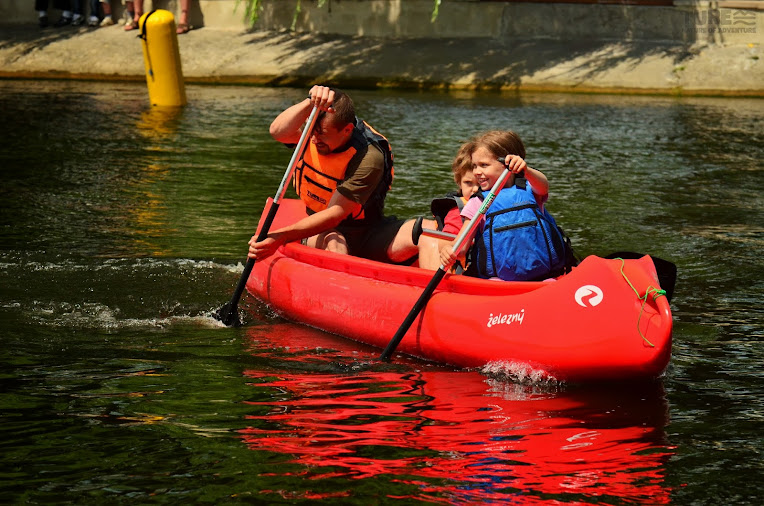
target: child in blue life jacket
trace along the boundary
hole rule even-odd
[[[476,233],[469,274],[483,278],[498,278],[504,280],[540,280],[564,274],[566,267],[567,251],[566,238],[544,206],[548,197],[549,185],[546,176],[539,171],[528,166],[524,159],[526,154],[524,145],[518,135],[510,131],[489,131],[475,137],[472,141],[471,159],[474,175],[481,191],[477,196],[470,199],[460,213],[465,220],[464,228],[481,207],[482,202],[506,168],[510,170],[510,176],[481,220],[481,225]],[[445,242],[440,249],[440,264],[447,265],[457,260],[452,250],[453,242]],[[468,248],[463,247],[460,257],[464,257]]]
[[[440,231],[456,235],[461,228],[464,220],[461,216],[461,210],[468,201],[479,189],[472,168],[471,153],[473,148],[471,143],[467,142],[461,146],[454,159],[451,167],[455,183],[459,187],[458,191],[448,193],[443,197],[434,199],[431,204],[431,210]],[[442,244],[450,242],[445,240],[427,236],[417,237],[419,250],[419,267],[436,271],[440,265],[440,256],[439,251]]]

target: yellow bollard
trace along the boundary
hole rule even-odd
[[[152,105],[159,106],[182,106],[187,104],[175,23],[173,14],[167,10],[157,9],[143,14],[139,21],[144,59],[149,96]]]

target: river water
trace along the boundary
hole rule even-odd
[[[571,237],[578,256],[623,250],[649,253],[677,263],[679,275],[672,304],[675,319],[672,363],[662,381],[645,385],[587,386],[520,384],[479,371],[458,371],[403,356],[386,365],[373,361],[380,351],[283,320],[252,297],[244,296],[245,327],[222,328],[208,315],[231,297],[264,199],[275,193],[292,152],[268,138],[268,124],[279,111],[304,97],[306,90],[241,87],[188,87],[189,105],[181,110],[151,109],[143,84],[121,83],[0,81],[0,386],[0,497],[6,503],[311,503],[322,500],[344,504],[432,503],[593,504],[762,504],[763,336],[762,316],[764,233],[764,101],[747,99],[353,91],[359,115],[389,137],[396,154],[396,177],[387,212],[406,218],[427,213],[429,199],[452,189],[449,162],[462,140],[487,128],[512,128],[527,142],[529,164],[546,172],[551,186],[549,208]]]

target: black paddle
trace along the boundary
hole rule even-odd
[[[422,310],[445,275],[451,265],[441,265],[438,269],[409,313],[381,355],[380,360],[389,360],[392,354],[416,318]],[[457,238],[451,250],[457,254],[461,251],[463,245],[469,241],[473,236],[477,228],[480,217],[484,215],[498,193],[504,186],[505,182],[511,173],[506,167],[492,188],[489,194],[483,202],[479,210],[469,223],[468,227],[464,228]]]
[[[291,179],[297,161],[301,158],[306,145],[306,141],[313,129],[317,116],[318,108],[314,106],[307,121],[306,126],[302,133],[274,199],[256,241],[261,241],[266,238],[277,211]],[[227,326],[241,326],[238,311],[238,303],[245,288],[246,283],[255,263],[255,259],[249,258],[235,290],[231,300],[214,313],[213,317]]]

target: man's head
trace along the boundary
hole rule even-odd
[[[353,101],[348,95],[341,91],[333,88],[334,96],[331,107],[329,111],[320,113],[317,119],[312,136],[312,141],[320,154],[327,154],[341,147],[346,144],[352,135],[355,124],[355,113]]]

